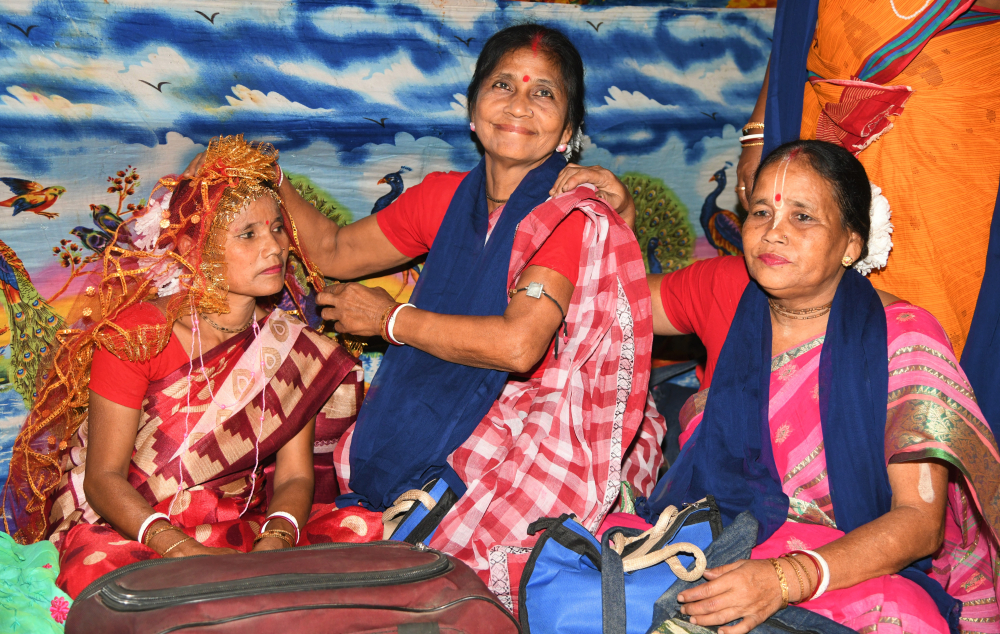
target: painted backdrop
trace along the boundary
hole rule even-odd
[[[752,109],[767,62],[774,10],[716,8],[726,3],[709,0],[702,6],[660,4],[585,6],[481,0],[422,0],[352,3],[213,0],[0,0],[0,306],[0,483],[5,478],[12,443],[32,398],[33,376],[51,346],[54,329],[84,285],[82,276],[108,241],[108,231],[142,203],[159,176],[179,172],[213,135],[239,133],[277,145],[286,174],[329,215],[345,223],[368,215],[433,170],[469,170],[480,159],[469,133],[464,93],[483,42],[500,27],[534,20],[563,30],[581,51],[587,69],[587,113],[582,163],[607,166],[631,184],[640,209],[639,238],[651,270],[668,270],[728,248],[736,216],[731,174],[739,152],[738,131]],[[415,271],[378,281],[405,297]]]

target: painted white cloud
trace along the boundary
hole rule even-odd
[[[89,81],[119,93],[129,95],[136,106],[121,104],[115,108],[135,108],[142,112],[129,117],[133,119],[148,119],[151,113],[156,113],[155,119],[160,125],[172,123],[185,109],[180,90],[198,80],[196,70],[180,53],[169,47],[158,47],[155,51],[126,68],[122,60],[116,59],[66,55],[55,53],[31,55],[27,61],[33,72],[53,78],[75,81]],[[116,118],[123,118],[124,112],[116,112]]]
[[[385,33],[387,23],[391,25],[397,37],[406,37],[407,32],[414,33],[427,41],[436,41],[440,39],[440,35],[421,22],[407,20],[391,13],[387,7],[378,7],[369,11],[360,7],[335,5],[327,9],[315,13],[312,18],[316,27],[329,35],[340,38],[355,37],[363,33]]]
[[[671,135],[661,147],[651,153],[640,155],[616,155],[597,145],[588,137],[584,136],[584,149],[581,163],[585,165],[599,165],[619,174],[627,172],[640,172],[660,179],[675,192],[688,209],[691,221],[698,235],[703,233],[698,221],[701,208],[705,199],[720,183],[708,180],[723,166],[727,167],[728,182],[717,199],[717,204],[722,208],[732,210],[736,208],[735,182],[735,165],[740,155],[739,133],[732,125],[725,125],[720,136],[706,136],[689,148],[678,135]],[[701,150],[697,161],[690,161],[691,152]]]
[[[681,107],[674,105],[664,105],[638,91],[630,92],[613,86],[608,89],[608,94],[604,97],[606,104],[590,110],[591,114],[595,114],[617,110],[626,110],[636,112],[660,111],[665,112],[678,111]]]
[[[258,90],[254,90],[238,84],[231,89],[235,96],[226,96],[229,105],[209,110],[218,114],[225,114],[234,111],[252,111],[275,114],[316,115],[329,113],[333,110],[310,108],[300,103],[291,101],[277,92],[264,93]]]
[[[685,42],[689,42],[701,39],[726,38],[737,37],[749,43],[757,42],[763,47],[770,48],[770,41],[761,41],[759,33],[753,32],[750,28],[736,25],[729,21],[722,21],[722,12],[713,12],[709,14],[702,12],[692,12],[671,20],[666,20],[662,23],[672,37]],[[742,12],[749,20],[754,22],[769,33],[773,28],[774,10],[748,9]]]
[[[310,81],[351,90],[361,94],[372,101],[388,104],[402,108],[402,104],[395,94],[401,88],[413,85],[428,85],[432,83],[412,61],[407,54],[401,54],[392,58],[386,58],[372,62],[353,64],[340,72],[318,64],[287,62],[277,65],[277,69],[286,74]]]
[[[348,153],[326,141],[317,141],[305,148],[281,153],[281,164],[286,171],[305,175],[345,205],[356,220],[368,215],[376,200],[390,191],[387,185],[377,183],[384,175],[398,171],[403,166],[411,167],[412,171],[403,172],[404,184],[409,187],[421,181],[429,171],[470,170],[480,158],[471,143],[468,148],[457,148],[437,137],[414,138],[410,133],[400,132],[395,135],[393,143],[369,143]],[[362,155],[366,158],[359,166],[356,155]]]
[[[78,119],[102,115],[106,109],[100,105],[83,103],[73,103],[61,96],[54,94],[47,96],[41,93],[26,90],[19,86],[8,86],[7,91],[12,96],[0,95],[0,99],[6,107],[19,114],[26,116],[64,117],[65,118]]]
[[[642,64],[631,58],[625,60],[625,65],[651,78],[691,88],[707,100],[725,104],[726,101],[722,94],[722,88],[736,86],[746,82],[746,75],[738,67],[728,51],[724,57],[706,62],[694,64],[682,71],[671,64],[664,59],[656,64]]]

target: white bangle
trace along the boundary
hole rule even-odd
[[[759,134],[751,134],[740,136],[738,140],[742,143],[742,142],[759,139],[764,139],[764,134],[757,133]]]
[[[280,187],[283,182],[283,171],[280,167],[279,165],[275,164],[275,169],[277,170],[278,174],[278,181],[275,188],[276,189],[280,188]]]
[[[816,559],[820,564],[823,574],[823,578],[817,590],[814,595],[810,597],[810,601],[818,598],[823,595],[828,588],[830,583],[830,570],[828,564],[821,555],[814,551],[808,550],[803,551],[804,552],[816,558]]]
[[[261,534],[265,531],[268,524],[272,519],[279,518],[284,519],[290,523],[295,529],[295,544],[298,544],[300,530],[297,521],[294,516],[289,513],[282,511],[276,511],[267,516],[264,523],[261,528]]]
[[[395,310],[394,310],[388,321],[386,329],[390,340],[397,342],[401,345],[405,345],[397,339],[396,339],[393,333],[394,323],[399,312],[405,307],[416,307],[410,303],[403,303]]]
[[[155,512],[145,519],[141,525],[137,537],[137,542],[144,543],[144,537],[147,530],[151,524],[158,520],[163,520],[170,522],[169,516],[163,513]]]

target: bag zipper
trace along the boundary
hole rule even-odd
[[[249,580],[211,583],[184,587],[198,589],[202,591],[178,593],[179,587],[157,591],[128,592],[116,584],[118,579],[135,571],[171,563],[172,559],[157,558],[134,563],[110,572],[91,583],[77,597],[76,602],[85,600],[100,592],[103,602],[118,604],[123,611],[138,611],[168,606],[159,604],[146,608],[146,603],[163,603],[166,598],[172,604],[183,603],[187,594],[200,595],[197,601],[224,598],[229,596],[218,596],[207,589],[218,585],[249,586],[255,585]],[[268,576],[254,578],[269,580],[270,585],[268,589],[272,593],[277,586],[283,591],[297,591],[343,587],[354,585],[390,585],[422,580],[441,574],[451,568],[451,562],[440,553],[427,549],[421,544],[411,550],[435,552],[439,558],[430,563],[400,571],[381,571],[377,573],[342,573],[317,575],[309,574],[310,582],[325,583],[323,587],[303,588],[301,583],[290,582],[289,577],[302,577],[301,573]],[[374,542],[367,544],[345,543],[330,543],[298,547],[294,550],[336,550],[368,546],[380,542]],[[357,579],[353,577],[393,575],[404,578],[403,582],[393,580],[391,584],[380,583],[374,578]],[[344,585],[331,584],[332,578],[342,579],[351,575],[351,580]],[[154,596],[161,593],[169,593],[169,596]],[[273,553],[285,552],[283,550],[267,551]],[[246,587],[244,592],[252,588]]]

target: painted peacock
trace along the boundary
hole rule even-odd
[[[21,396],[27,409],[31,408],[35,395],[35,376],[40,365],[53,346],[56,330],[62,326],[62,320],[40,296],[31,282],[29,276],[20,259],[8,245],[0,241],[0,283],[8,324],[11,330],[11,363],[13,378],[13,387]]]
[[[705,199],[700,216],[700,223],[711,246],[717,250],[720,255],[742,255],[741,221],[735,212],[719,208],[716,201],[719,195],[725,190],[727,182],[725,165],[708,180],[718,183],[716,187]]]
[[[626,173],[620,179],[631,191],[636,207],[636,233],[648,273],[665,273],[677,270],[690,262],[693,254],[695,232],[688,215],[688,210],[672,190],[660,180],[640,173]]]

